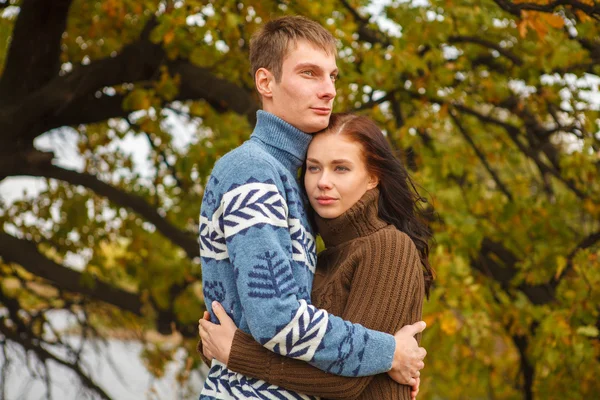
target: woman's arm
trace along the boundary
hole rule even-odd
[[[382,332],[393,333],[403,326],[420,320],[423,292],[423,280],[418,252],[409,237],[401,232],[389,230],[382,232],[372,239],[376,242],[371,250],[365,250],[361,262],[354,274],[347,303],[342,318]],[[264,348],[249,335],[237,329],[226,365],[229,369],[250,377],[261,379],[284,388],[306,394],[335,399],[350,399],[358,397],[371,381],[372,376],[353,378],[337,376],[317,369],[304,362],[278,355]]]

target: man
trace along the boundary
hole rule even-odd
[[[220,302],[239,328],[249,333],[265,347],[276,353],[308,362],[319,369],[326,370],[339,359],[339,349],[346,348],[341,376],[363,376],[386,372],[401,383],[414,385],[423,365],[424,349],[419,348],[412,336],[425,328],[423,322],[404,328],[394,335],[370,330],[343,320],[311,305],[310,294],[316,261],[315,242],[304,208],[303,199],[297,181],[297,172],[304,160],[311,134],[327,127],[336,92],[334,83],[337,75],[334,40],[330,33],[313,21],[300,17],[284,17],[267,23],[251,42],[250,58],[257,88],[262,100],[263,110],[258,112],[257,124],[250,140],[226,155],[216,163],[205,190],[200,217],[200,235],[204,294],[212,319],[216,321],[210,305],[215,300]],[[200,399],[311,398],[236,373],[214,359]]]

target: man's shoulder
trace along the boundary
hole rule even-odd
[[[230,151],[218,160],[215,164],[211,175],[218,178],[219,180],[234,181],[237,183],[241,183],[247,180],[255,180],[259,181],[272,180],[278,176],[278,170],[275,158],[262,148],[251,141],[247,141],[238,147]]]

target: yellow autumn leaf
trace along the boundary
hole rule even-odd
[[[452,313],[448,312],[442,315],[440,319],[440,326],[442,331],[447,334],[453,334],[457,332],[458,330],[458,322],[456,318]]]
[[[565,257],[563,256],[558,256],[556,260],[556,266],[557,264],[556,272],[554,278],[557,279],[559,278],[567,265],[567,261]]]
[[[543,20],[549,25],[557,29],[562,29],[564,26],[564,19],[560,16],[555,14],[551,14],[541,13],[540,17]]]
[[[168,45],[170,43],[173,41],[175,35],[174,30],[169,30],[165,35],[163,39],[164,43]]]

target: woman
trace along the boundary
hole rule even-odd
[[[434,272],[428,262],[430,231],[421,219],[420,197],[401,162],[396,158],[380,129],[368,118],[350,114],[333,114],[327,129],[315,135],[308,149],[304,175],[305,189],[314,213],[314,224],[326,247],[319,255],[312,293],[313,304],[345,319],[376,330],[393,333],[403,326],[420,320],[424,294],[428,295]],[[320,371],[307,363],[278,355],[264,348],[249,335],[237,329],[223,309],[215,302],[213,308],[222,325],[215,325],[204,319],[198,322],[205,355],[227,364],[229,369],[300,393],[334,399],[408,399],[417,395],[418,383],[414,388],[396,383],[386,374],[355,378],[332,375],[344,366],[345,356],[351,349],[340,348],[338,359],[328,372]]]

